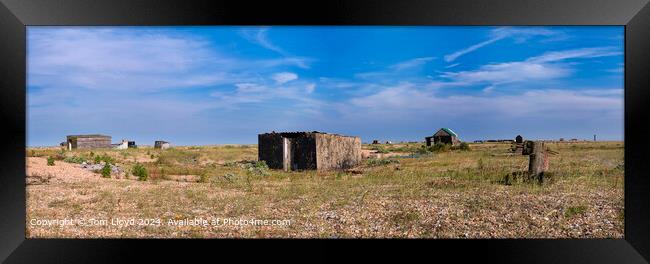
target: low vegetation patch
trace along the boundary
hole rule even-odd
[[[189,151],[173,148],[175,149],[168,149],[165,151],[161,152],[156,162],[158,164],[165,165],[188,164],[194,164],[198,162],[199,154],[193,151]],[[191,150],[196,147],[191,147],[187,150]]]
[[[370,158],[372,159],[368,159],[366,163],[369,166],[379,166],[393,164],[399,164],[400,162],[399,160],[390,158],[382,159]]]
[[[55,164],[55,160],[54,158],[50,156],[50,157],[47,158],[47,165],[50,166],[54,166]]]
[[[138,178],[138,180],[142,181],[146,181],[149,175],[147,169],[141,164],[138,163],[134,165],[131,171],[132,175],[133,175]]]
[[[573,206],[569,207],[565,210],[564,216],[567,218],[571,218],[575,216],[584,214],[586,212],[587,208],[587,206],[581,205],[577,206]]]
[[[241,164],[241,168],[245,169],[249,174],[260,176],[266,176],[270,175],[268,165],[263,161],[243,161],[239,164]]]
[[[375,150],[377,154],[378,153],[382,153],[383,154],[388,153],[391,151],[382,146],[378,145],[375,145],[370,148],[371,150]]]
[[[94,160],[95,164],[100,164],[101,162],[114,164],[115,163],[115,159],[110,156],[108,156],[105,152],[104,154],[100,156],[100,155],[95,156]]]
[[[451,144],[437,143],[432,146],[429,147],[429,151],[434,152],[446,152],[450,151],[452,146]]]
[[[469,144],[465,142],[461,142],[458,146],[452,146],[451,149],[454,150],[469,151],[470,149],[470,148]]]
[[[72,163],[81,164],[85,162],[87,162],[86,158],[81,156],[78,156],[74,155],[76,156],[71,156],[64,158],[64,162]]]
[[[109,163],[104,163],[106,164],[102,167],[101,172],[102,177],[106,178],[110,178],[111,176],[112,167],[111,166]]]

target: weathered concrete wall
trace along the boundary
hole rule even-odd
[[[73,150],[74,149],[79,149],[100,148],[110,148],[112,147],[111,142],[111,138],[109,137],[78,137],[76,138],[72,138],[71,141]]]
[[[274,169],[283,169],[283,140],[282,136],[278,133],[269,133],[265,134],[258,134],[258,159],[261,161],[265,161],[269,168]]]
[[[284,169],[284,144],[285,138],[290,143],[287,156],[290,161],[289,166],[291,170],[315,170],[345,169],[358,165],[361,160],[361,139],[358,137],[351,137],[329,134],[306,132],[304,133],[270,133],[258,135],[258,154],[259,160],[265,161],[270,168],[275,169]]]
[[[357,165],[361,162],[361,139],[358,137],[352,137],[330,134],[316,134],[316,149],[317,169],[320,170],[341,169],[345,169],[353,167]]]

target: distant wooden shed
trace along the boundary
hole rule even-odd
[[[350,168],[359,164],[361,160],[361,139],[357,137],[323,133],[324,132],[313,131],[315,132],[295,132],[267,133],[258,135],[258,152],[259,160],[265,161],[269,168],[289,170],[320,170],[343,169]]]
[[[458,136],[455,132],[448,128],[440,128],[436,133],[431,136],[427,137],[425,137],[426,143],[427,146],[431,146],[438,143],[448,144],[455,145],[460,143]]]
[[[86,135],[68,135],[66,138],[67,150],[78,149],[82,149],[103,148],[112,148],[111,141],[111,136],[102,135],[98,134],[90,134]]]

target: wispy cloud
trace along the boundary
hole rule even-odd
[[[241,30],[241,35],[246,39],[262,47],[275,52],[285,57],[285,60],[293,63],[297,66],[305,69],[309,68],[310,59],[293,55],[282,48],[273,43],[268,37],[269,27],[263,27],[261,28],[248,28]]]
[[[459,57],[471,52],[472,52],[480,48],[495,42],[504,38],[503,36],[497,36],[484,41],[473,45],[455,52],[444,56],[445,61],[450,62],[454,61],[455,60]]]
[[[541,55],[532,57],[522,61],[507,62],[491,64],[481,66],[476,70],[453,72],[445,72],[441,76],[453,81],[446,83],[449,85],[457,83],[469,84],[478,83],[487,83],[495,85],[499,84],[521,82],[550,80],[568,76],[573,72],[572,66],[564,61],[574,59],[585,59],[601,57],[621,55],[622,52],[612,47],[594,47],[592,48],[585,48],[556,51],[547,52]]]
[[[408,60],[392,65],[390,68],[396,70],[403,70],[421,66],[425,64],[430,61],[434,60],[436,58],[434,57],[422,57],[420,58],[416,58]]]
[[[452,53],[444,56],[445,61],[451,62],[464,55],[475,51],[483,47],[491,44],[500,40],[507,38],[514,38],[518,42],[524,42],[528,39],[532,37],[539,36],[553,36],[559,34],[559,32],[550,30],[544,28],[528,27],[522,28],[504,27],[500,27],[495,29],[490,32],[489,38],[483,41]]]
[[[527,62],[540,63],[544,63],[561,61],[571,59],[576,59],[593,58],[610,56],[621,55],[624,53],[618,48],[612,47],[593,47],[591,48],[583,48],[560,51],[547,52],[539,56],[533,57],[528,59]]]
[[[243,27],[204,35],[201,30],[178,30],[131,28],[65,28],[28,30],[28,132],[30,136],[55,135],[44,142],[56,142],[67,133],[108,133],[120,138],[126,132],[146,138],[191,135],[191,142],[229,142],[235,138],[252,143],[256,133],[273,130],[321,130],[362,135],[403,135],[405,139],[416,139],[438,126],[451,126],[467,137],[483,136],[496,127],[519,128],[541,131],[547,128],[525,123],[529,119],[542,120],[558,130],[585,131],[612,129],[611,136],[619,132],[611,123],[622,122],[622,87],[615,83],[622,70],[622,48],[611,42],[588,41],[577,43],[541,43],[558,35],[545,28],[501,28],[486,30],[487,38],[473,45],[462,46],[443,61],[435,59],[443,55],[434,45],[414,48],[411,44],[404,46],[406,56],[395,60],[395,54],[367,53],[364,49],[339,52],[328,44],[313,48],[311,40],[302,42],[297,36],[291,47],[309,58],[294,56],[281,45],[288,34],[280,29]],[[538,36],[541,41],[528,42],[540,52],[524,57],[512,55],[502,61],[482,59],[461,62],[456,59],[472,52],[483,52],[482,48],[505,38],[511,39],[507,44],[525,50],[517,44]],[[396,50],[393,46],[378,44],[380,50]]]
[[[282,73],[277,73],[272,76],[272,79],[276,81],[277,83],[281,84],[298,79],[298,75],[294,73],[290,72],[280,72]]]
[[[108,133],[122,129],[141,135],[153,134],[165,135],[164,131],[180,131],[179,125],[188,133],[194,127],[205,129],[210,119],[222,114],[215,113],[213,109],[246,109],[239,106],[246,104],[265,104],[267,113],[280,112],[285,110],[270,108],[280,102],[300,112],[315,113],[321,105],[319,101],[312,98],[316,85],[308,80],[300,82],[296,73],[286,71],[287,67],[301,65],[297,58],[281,57],[276,59],[238,58],[228,54],[219,53],[222,49],[207,39],[180,31],[173,31],[138,29],[121,30],[113,29],[99,29],[63,28],[54,30],[46,29],[29,29],[28,65],[28,124],[30,135],[49,134],[60,137],[68,133]],[[197,96],[206,91],[213,90],[212,96]],[[112,123],[119,118],[124,119],[111,126],[106,128],[106,122]],[[92,131],[99,127],[103,127],[102,131]],[[56,112],[57,118],[53,119],[51,114]],[[134,127],[122,127],[123,123]]]
[[[552,65],[540,63],[520,62],[510,62],[506,63],[491,64],[482,66],[477,70],[454,72],[447,72],[441,76],[451,79],[456,82],[473,83],[482,83],[484,82],[496,84],[531,81],[535,81],[553,79],[567,76],[572,72],[569,68],[563,65]]]
[[[294,81],[294,82],[282,84],[278,83],[239,83],[234,85],[236,89],[228,91],[219,90],[211,93],[211,96],[217,100],[214,105],[215,108],[235,110],[244,107],[255,107],[249,103],[278,104],[286,106],[293,106],[296,111],[314,113],[327,104],[310,96],[315,90],[315,83],[303,81]]]
[[[463,95],[445,96],[437,95],[435,91],[422,89],[409,83],[391,87],[387,87],[376,93],[363,97],[351,99],[349,104],[342,109],[347,119],[352,120],[379,118],[389,122],[398,122],[403,119],[412,118],[416,120],[439,117],[443,112],[446,120],[456,120],[463,117],[480,116],[501,122],[505,120],[515,120],[532,116],[543,117],[551,117],[557,120],[569,120],[578,121],[601,117],[619,119],[623,108],[622,89],[616,88],[606,88],[586,90],[573,90],[565,88],[539,90],[513,94],[505,94],[492,96],[478,95]],[[492,87],[487,87],[487,94]]]
[[[244,36],[249,40],[265,48],[276,52],[283,55],[287,55],[286,51],[272,43],[268,38],[268,33],[269,29],[267,26],[262,28],[257,28],[245,29],[241,31]]]
[[[409,59],[390,65],[380,70],[366,72],[356,73],[355,77],[363,79],[372,79],[376,80],[381,79],[386,79],[392,76],[393,77],[397,76],[404,77],[404,71],[409,70],[412,72],[419,70],[426,64],[436,59],[437,58],[428,56],[426,57],[421,57]]]

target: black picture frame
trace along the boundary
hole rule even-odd
[[[181,247],[187,250],[207,243],[211,244],[216,240],[194,240],[44,239],[25,239],[25,228],[26,64],[26,26],[59,25],[353,25],[625,25],[625,239],[557,239],[441,240],[407,241],[408,244],[422,243],[425,250],[418,250],[417,254],[401,254],[412,251],[393,250],[401,255],[402,262],[417,256],[429,258],[445,255],[460,260],[472,258],[487,262],[548,263],[647,263],[650,258],[650,205],[647,192],[650,188],[650,168],[649,141],[645,139],[650,133],[645,121],[650,119],[650,31],[650,7],[647,0],[560,0],[544,1],[523,0],[389,1],[355,0],[280,1],[222,0],[213,1],[151,0],[0,0],[0,116],[3,139],[1,151],[0,184],[0,258],[9,263],[42,262],[120,262],[131,259],[135,255],[150,255],[154,258],[166,257],[172,248]],[[382,258],[392,245],[373,243],[376,249],[362,252]],[[276,252],[259,243],[246,250],[255,250],[255,254],[245,255],[270,256]],[[338,255],[347,252],[362,253],[357,247],[342,247],[333,245]],[[229,242],[229,246],[242,247],[242,242]],[[459,248],[469,252],[459,255],[455,253]],[[143,244],[151,249],[140,251],[133,248],[141,248]],[[308,250],[323,251],[308,245]]]

